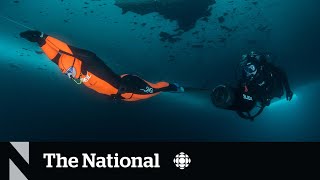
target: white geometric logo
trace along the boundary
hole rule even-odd
[[[29,142],[10,142],[11,144],[17,152],[18,153],[17,156],[19,156],[19,155],[24,159],[27,164],[29,164]],[[14,160],[9,159],[9,179],[12,180],[27,180],[27,176],[26,178],[24,173],[18,168],[17,164],[14,163],[17,163],[12,161]]]
[[[147,86],[146,89],[139,89],[142,91],[146,93],[153,94],[154,91],[152,90],[154,89]]]
[[[182,152],[178,154],[177,154],[174,159],[173,161],[177,167],[181,169],[186,169],[184,168],[188,167],[191,162],[191,160],[188,155],[183,152]]]

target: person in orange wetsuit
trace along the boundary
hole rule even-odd
[[[117,74],[110,68],[94,53],[90,51],[74,47],[63,42],[51,36],[45,34],[39,31],[29,31],[31,30],[20,33],[21,37],[26,39],[31,42],[37,42],[41,48],[50,60],[59,66],[60,70],[70,78],[79,84],[83,84],[97,92],[108,96],[118,100],[118,99],[126,101],[136,101],[150,98],[157,95],[161,92],[184,92],[184,88],[176,83],[171,84],[167,82],[159,82],[154,84],[142,79],[138,76],[126,74],[120,75]]]

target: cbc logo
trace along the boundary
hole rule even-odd
[[[183,152],[182,152],[178,154],[177,154],[174,159],[173,162],[175,163],[176,167],[181,168],[179,169],[184,169],[189,166],[189,165],[191,162],[191,160],[188,155]]]

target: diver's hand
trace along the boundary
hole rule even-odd
[[[37,42],[41,41],[43,34],[43,33],[39,31],[35,31],[27,30],[29,31],[22,32],[20,33],[20,37],[24,38],[31,42]]]
[[[271,103],[271,99],[269,98],[265,98],[263,99],[259,101],[261,101],[261,105],[264,106],[269,106]]]
[[[291,101],[293,97],[293,92],[291,90],[287,90],[286,93],[286,97],[288,101]]]
[[[177,90],[173,92],[184,93],[185,91],[184,87],[181,86],[177,83],[173,83],[174,86],[176,86]]]

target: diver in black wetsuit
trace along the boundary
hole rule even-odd
[[[266,54],[258,54],[252,51],[250,54],[243,55],[242,61],[240,65],[241,69],[241,76],[239,82],[239,87],[242,88],[245,93],[248,93],[248,96],[243,98],[250,99],[250,95],[254,96],[254,98],[265,106],[269,106],[272,99],[276,97],[281,98],[284,94],[284,88],[286,92],[286,97],[289,102],[293,98],[293,93],[290,87],[286,73],[281,69],[268,62],[270,55]]]
[[[266,54],[258,54],[252,51],[251,53],[244,55],[240,64],[239,69],[240,77],[238,80],[238,84],[236,87],[232,87],[224,85],[220,85],[213,89],[211,95],[211,99],[213,103],[216,107],[237,112],[239,116],[243,118],[252,120],[260,114],[266,106],[269,106],[272,99],[277,97],[280,98],[284,95],[284,88],[286,92],[286,97],[289,102],[293,98],[293,93],[290,87],[287,76],[285,72],[268,61],[270,59],[270,55]],[[260,110],[254,116],[250,112],[256,107],[260,107]]]

